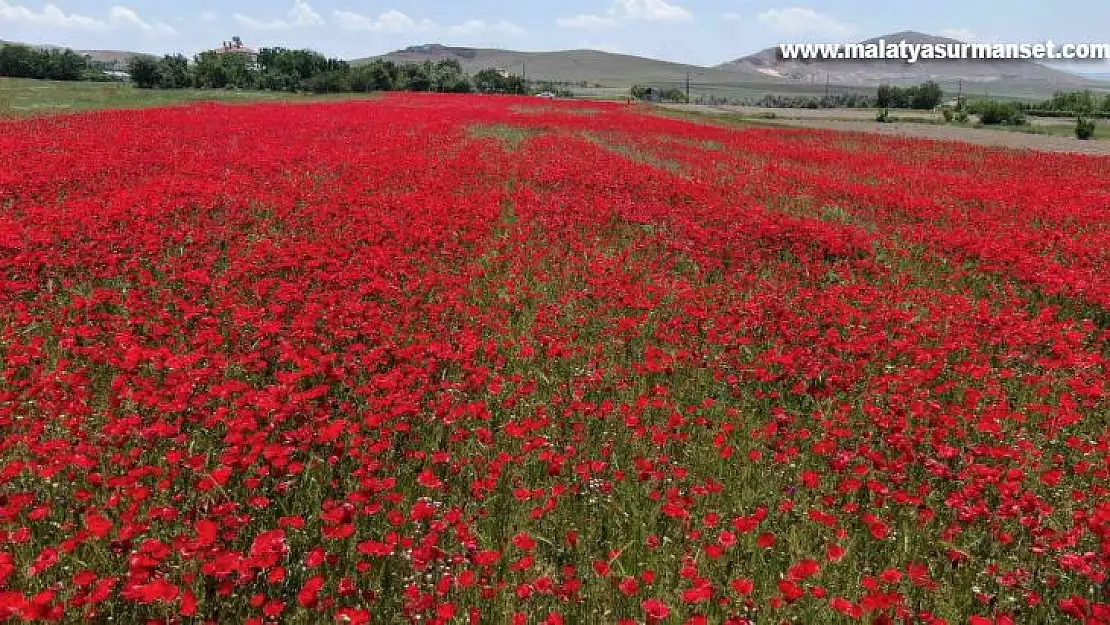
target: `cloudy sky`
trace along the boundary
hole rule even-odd
[[[1031,43],[1050,39],[1058,43],[1108,41],[1105,25],[1110,23],[1110,4],[1104,0],[1005,0],[934,0],[910,3],[885,0],[663,0],[561,0],[557,2],[522,2],[506,0],[245,0],[234,2],[215,0],[167,2],[162,0],[0,0],[0,39],[89,48],[192,53],[215,46],[237,34],[250,46],[309,47],[325,53],[348,58],[372,55],[415,44],[437,42],[449,44],[533,50],[593,48],[706,65],[720,63],[782,42],[855,40],[910,29],[977,41]]]

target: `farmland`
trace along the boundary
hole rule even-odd
[[[244,90],[192,89],[160,90],[140,89],[128,84],[112,82],[74,82],[0,77],[0,119],[64,113],[89,110],[129,108],[141,108],[216,101],[228,103],[243,103],[285,101],[310,102],[316,101],[370,98],[375,96],[363,94],[314,95]]]
[[[512,98],[407,94],[363,102],[215,104],[44,117],[0,123],[0,620],[300,623],[1110,623],[1110,427],[1106,397],[1110,294],[1110,158],[1022,152],[898,137],[783,128],[727,128],[644,114],[636,107]]]

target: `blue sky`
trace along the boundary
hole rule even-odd
[[[147,0],[0,0],[0,39],[63,45],[78,48],[102,48],[191,54],[239,34],[249,46],[309,47],[339,57],[362,57],[424,42],[531,50],[594,48],[704,65],[720,63],[782,42],[855,40],[907,29],[988,42],[1102,42],[1108,39],[1104,25],[1110,23],[1110,4],[1104,0],[1005,0],[932,0],[912,3],[881,0],[561,0],[557,2],[524,2],[504,0],[261,0],[174,2]],[[1106,71],[1090,65],[1074,69]]]

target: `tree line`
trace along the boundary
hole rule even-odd
[[[928,81],[919,85],[904,87],[892,85],[881,85],[878,89],[875,101],[875,107],[882,108],[932,110],[942,103],[945,94],[939,84],[933,81]]]
[[[386,91],[417,91],[459,93],[473,92],[525,94],[529,86],[522,77],[505,75],[494,69],[483,70],[471,77],[466,74],[457,60],[451,59],[415,64],[399,64],[388,60],[374,59],[364,64],[356,65],[309,50],[294,50],[277,47],[260,49],[253,63],[249,55],[226,52],[209,51],[196,55],[191,63],[183,55],[167,55],[162,58],[138,57],[130,61],[129,72],[135,85],[141,88],[234,88],[297,92],[332,93]]]
[[[55,49],[37,48],[15,44],[0,44],[0,76],[20,78],[46,79],[67,81],[88,80],[103,74],[88,57],[79,54],[70,49]]]
[[[491,68],[467,76],[457,59],[448,59],[406,65],[381,58],[357,65],[310,50],[272,47],[260,49],[256,55],[241,53],[236,48],[201,52],[190,59],[180,53],[158,57],[143,55],[132,57],[125,68],[136,87],[166,89],[195,88],[232,88],[300,92],[329,93],[387,91],[479,92],[484,93],[525,94],[531,91],[548,91],[565,96],[571,93],[557,83],[535,82]],[[14,44],[0,45],[0,76],[71,81],[111,79],[103,72],[110,64],[96,63],[70,49],[46,49]]]
[[[1084,91],[1062,92],[1056,92],[1050,99],[1040,103],[1032,104],[1022,103],[1022,108],[1031,115],[1042,117],[1070,117],[1082,115],[1100,118],[1110,118],[1110,93],[1099,94],[1089,90]]]

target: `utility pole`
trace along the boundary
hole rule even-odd
[[[522,76],[523,80],[527,81],[527,65],[526,61],[522,61]]]
[[[960,79],[958,85],[957,107],[962,106],[962,79]]]
[[[686,97],[686,103],[689,104],[690,102],[690,72],[687,70],[686,77],[685,91]]]
[[[825,95],[824,97],[827,102],[829,97],[830,77],[830,73],[826,71],[826,76]]]

